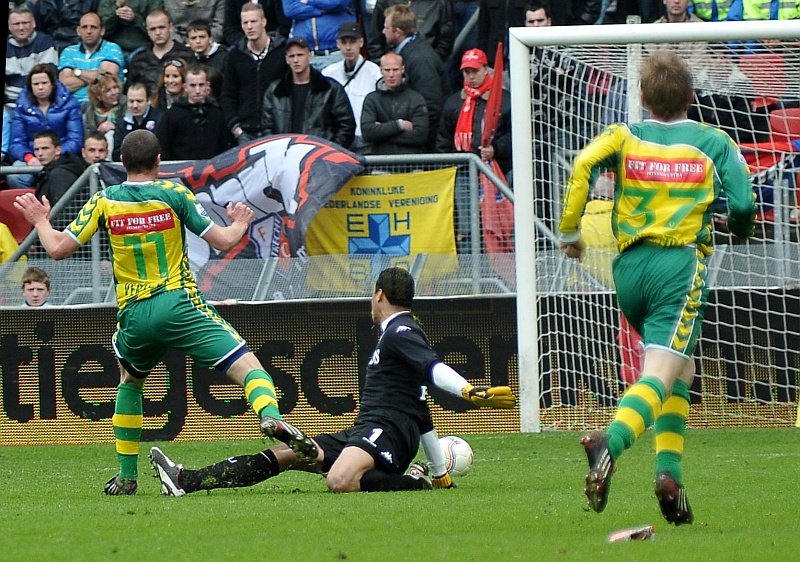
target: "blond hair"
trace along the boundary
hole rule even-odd
[[[112,87],[115,86],[122,91],[122,86],[117,76],[110,74],[100,74],[89,87],[89,96],[90,102],[93,107],[101,107],[102,103],[102,97],[105,92]]]

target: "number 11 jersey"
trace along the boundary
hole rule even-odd
[[[108,231],[118,305],[121,310],[128,302],[146,299],[165,291],[185,288],[196,289],[196,283],[189,267],[184,227],[201,238],[214,224],[188,188],[172,181],[158,180],[151,182],[127,182],[109,187],[93,195],[66,230],[72,236],[81,244],[86,244],[99,228]]]

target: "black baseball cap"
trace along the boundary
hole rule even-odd
[[[310,50],[309,44],[307,40],[303,37],[299,36],[294,36],[287,40],[286,48],[287,48],[293,45],[296,45],[308,50]]]
[[[358,24],[354,21],[345,21],[340,24],[337,38],[341,39],[346,38],[353,38],[357,39],[361,38],[361,33],[359,29]]]

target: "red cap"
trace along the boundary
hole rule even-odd
[[[462,57],[461,62],[461,70],[468,68],[473,69],[479,69],[488,65],[487,55],[480,49],[475,48],[466,51]]]

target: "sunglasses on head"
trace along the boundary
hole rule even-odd
[[[103,71],[99,72],[95,78],[92,83],[95,84],[99,83],[102,79],[108,77],[112,77],[113,75],[112,73],[108,72],[101,72]]]

